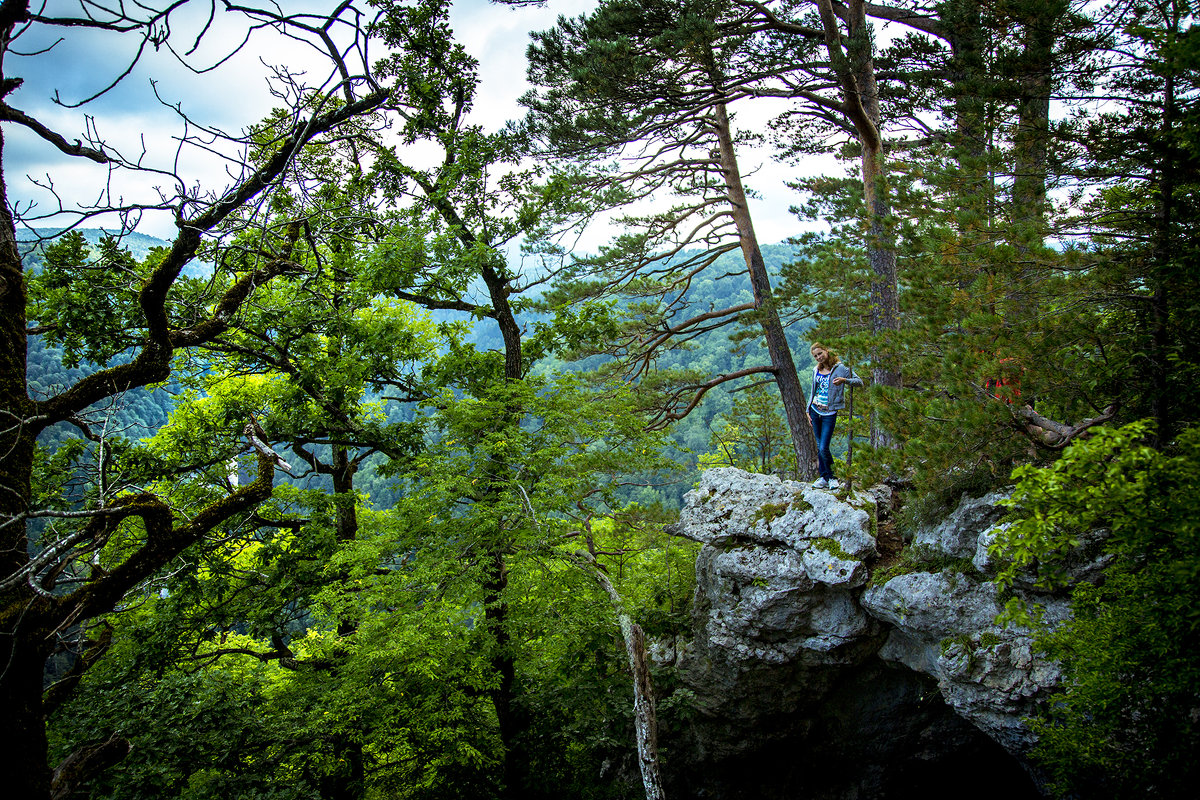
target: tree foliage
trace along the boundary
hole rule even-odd
[[[1066,690],[1037,723],[1039,757],[1064,792],[1099,796],[1180,795],[1194,776],[1196,609],[1197,354],[1195,4],[1042,2],[608,1],[533,38],[528,119],[504,127],[478,118],[479,65],[452,32],[447,0],[340,4],[331,18],[239,7],[255,36],[272,29],[307,39],[329,58],[329,79],[309,84],[287,65],[275,71],[277,108],[233,136],[183,114],[179,148],[219,151],[231,166],[219,185],[195,180],[174,160],[151,197],[70,209],[4,203],[1,218],[0,534],[6,536],[0,573],[0,706],[20,741],[0,753],[20,797],[520,798],[657,796],[651,713],[669,734],[686,726],[690,699],[670,663],[685,632],[695,547],[661,534],[686,485],[679,466],[723,464],[803,476],[803,386],[787,351],[812,334],[885,387],[865,394],[878,448],[868,469],[911,489],[912,508],[1015,476],[1014,519],[998,546],[1010,565],[1000,579],[1073,594],[1075,617],[1041,639],[1066,672]],[[788,104],[770,128],[779,165],[813,154],[840,155],[848,173],[797,179],[799,214],[821,225],[786,248],[758,244],[737,156],[765,138],[737,132],[735,113],[767,98]],[[175,53],[184,4],[55,17],[9,2],[0,7],[7,71],[27,30],[83,28]],[[77,143],[8,103],[22,76],[6,72],[0,122],[33,133],[41,146],[124,174],[160,169],[90,132]],[[1096,529],[1107,530],[1104,580],[1062,587],[1064,567]],[[612,244],[586,255],[564,245],[592,216],[623,208]],[[180,228],[166,248],[132,250],[137,216],[167,208]],[[88,239],[81,228],[115,220],[119,235]],[[756,380],[782,384],[782,402]]]
[[[1075,443],[1051,468],[1020,467],[1013,475],[1019,481],[1011,500],[1016,520],[999,536],[992,549],[1009,564],[998,576],[1003,585],[1033,577],[1044,591],[1063,584],[1063,565],[1078,556],[1081,542],[1103,530],[1103,550],[1109,560],[1102,583],[1081,582],[1072,588],[1073,617],[1043,634],[1040,641],[1049,656],[1064,663],[1066,690],[1032,726],[1040,738],[1034,754],[1052,775],[1059,793],[1117,797],[1182,797],[1191,791],[1196,769],[1193,754],[1200,740],[1194,710],[1197,706],[1195,653],[1200,645],[1200,531],[1196,498],[1200,483],[1200,430],[1190,426],[1166,453],[1148,446],[1153,427],[1145,421],[1098,433],[1087,441]],[[1010,614],[1024,618],[1029,612],[1010,601]]]

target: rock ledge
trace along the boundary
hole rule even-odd
[[[698,559],[693,642],[679,662],[684,681],[694,692],[697,711],[714,724],[698,735],[705,758],[726,758],[767,746],[766,736],[803,737],[826,712],[822,706],[864,670],[901,669],[911,679],[931,683],[949,710],[1020,760],[1034,741],[1023,719],[1054,691],[1061,677],[1058,666],[1037,656],[1028,632],[995,625],[1002,604],[990,577],[995,568],[986,552],[1003,515],[1002,492],[966,500],[944,521],[919,532],[913,544],[954,568],[899,574],[868,589],[869,563],[877,554],[872,528],[876,498],[863,493],[850,498],[806,485],[724,467],[705,472],[697,489],[687,494],[680,520],[668,532],[704,543]],[[1052,620],[1066,616],[1066,601],[1038,598]],[[879,697],[879,713],[906,713]],[[868,725],[873,712],[863,710]]]

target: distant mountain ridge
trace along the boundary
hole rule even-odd
[[[64,233],[64,229],[46,228],[18,229],[16,237],[19,250],[27,268],[40,262],[38,249]],[[172,242],[137,232],[130,232],[120,236],[121,245],[137,259],[142,260],[155,248],[169,248]],[[183,274],[190,277],[208,278],[212,273],[212,266],[206,262],[194,261],[184,267]],[[82,235],[89,244],[96,245],[104,236],[116,236],[114,232],[99,228],[78,228],[73,230]]]
[[[154,247],[169,247],[171,243],[161,239],[141,233],[127,233],[120,237],[123,246],[139,259],[144,258]],[[18,229],[16,233],[17,243],[32,243],[52,240],[63,233],[63,229],[47,228],[34,228],[32,229]],[[80,228],[75,230],[81,234],[89,244],[97,244],[103,236],[115,236],[113,232],[98,228]]]

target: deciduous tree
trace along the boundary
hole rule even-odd
[[[85,335],[100,352],[128,351],[128,359],[95,372],[49,397],[30,397],[25,381],[27,325],[34,323],[43,335],[69,339],[67,305],[44,302],[30,320],[27,281],[16,242],[16,228],[36,218],[33,208],[16,201],[7,171],[0,185],[0,351],[0,411],[5,417],[0,435],[0,523],[3,527],[0,609],[5,669],[0,674],[0,707],[12,733],[0,759],[16,798],[48,798],[53,777],[61,791],[120,752],[119,744],[81,750],[53,775],[46,761],[45,712],[42,696],[43,666],[56,640],[72,627],[114,610],[151,575],[206,535],[246,513],[270,495],[276,459],[253,420],[244,420],[247,443],[257,452],[257,478],[232,491],[189,506],[175,507],[140,487],[111,482],[106,466],[107,444],[99,440],[94,448],[95,492],[82,507],[56,513],[34,503],[33,486],[37,434],[60,421],[75,424],[85,438],[97,435],[87,421],[88,408],[129,389],[166,380],[176,356],[221,334],[255,288],[298,267],[286,248],[260,252],[252,265],[200,306],[181,308],[175,302],[176,285],[206,236],[215,236],[231,218],[261,202],[304,147],[378,107],[388,98],[368,64],[354,61],[364,34],[354,8],[344,3],[331,16],[287,15],[275,9],[237,8],[250,31],[273,27],[312,43],[326,57],[332,79],[322,86],[302,86],[294,74],[278,74],[279,98],[288,106],[263,142],[188,129],[180,139],[181,147],[227,147],[232,166],[222,186],[199,182],[180,172],[157,172],[169,186],[149,199],[100,204],[76,211],[76,221],[115,215],[130,221],[151,208],[173,212],[179,232],[170,249],[129,271],[108,305],[123,325],[119,330],[90,328]],[[100,8],[82,3],[76,16],[66,9],[49,13],[22,1],[0,7],[0,39],[6,68],[0,117],[5,130],[22,127],[59,155],[118,172],[150,172],[150,165],[124,155],[98,125],[76,140],[9,102],[23,76],[10,73],[25,42],[44,32],[65,36],[58,46],[67,47],[74,32],[89,29],[135,40],[138,56],[168,44],[183,5]],[[76,288],[75,302],[99,299],[89,277],[105,265],[76,260],[64,263],[62,280]],[[95,558],[95,564],[61,583],[67,565]],[[53,517],[59,522],[39,532],[30,521]],[[117,66],[110,89],[130,72]],[[258,161],[245,160],[250,146],[263,154]]]

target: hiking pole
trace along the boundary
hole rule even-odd
[[[853,466],[852,468],[854,435],[853,424],[854,417],[853,408],[853,383],[848,383],[847,408],[847,417],[848,441],[846,463],[846,483],[847,497],[851,496],[853,492]],[[850,369],[851,376],[854,377],[854,372],[848,363],[847,365]]]

